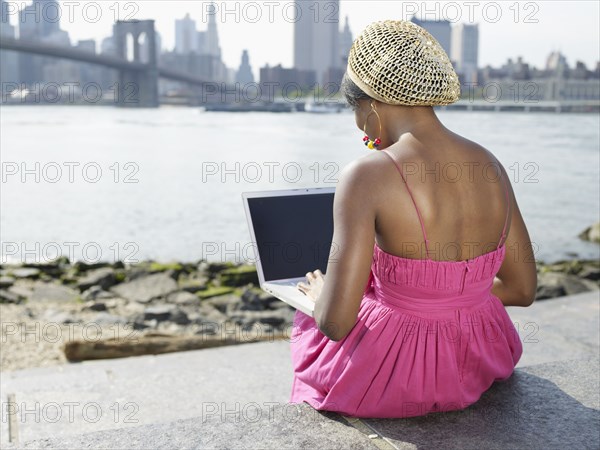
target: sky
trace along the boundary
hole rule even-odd
[[[462,23],[479,24],[479,66],[491,65],[495,67],[502,65],[509,58],[515,59],[520,56],[531,65],[542,69],[549,53],[558,49],[565,55],[571,67],[579,59],[592,70],[600,58],[600,2],[595,0],[581,1],[566,0],[562,1],[440,1],[340,0],[340,30],[347,15],[354,38],[371,22],[388,19],[410,20],[414,13],[419,18],[434,20],[448,19],[454,24]],[[259,68],[267,64],[291,67],[293,63],[293,36],[295,13],[293,0],[263,1],[227,1],[214,1],[217,11],[216,15],[223,59],[228,67],[238,68],[243,50],[248,49],[253,71],[257,77]],[[187,12],[197,23],[198,31],[206,30],[211,2],[198,0],[117,1],[113,0],[83,1],[61,1],[61,28],[69,32],[72,43],[84,39],[96,39],[98,47],[101,39],[111,34],[115,19],[154,19],[162,38],[163,49],[173,49],[175,42],[175,20],[184,17]],[[316,20],[326,20],[332,10],[331,2],[322,0],[320,9],[313,7],[317,0],[308,0],[301,12],[311,14],[321,11]],[[31,1],[11,1],[11,8],[22,8]],[[11,23],[16,24],[19,16],[11,13]]]

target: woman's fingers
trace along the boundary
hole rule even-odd
[[[316,270],[311,272],[307,272],[306,275],[307,280],[313,280],[319,278],[323,278],[324,276],[320,269],[316,269]]]

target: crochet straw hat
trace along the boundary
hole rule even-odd
[[[419,106],[445,105],[456,102],[460,96],[460,83],[447,54],[436,39],[426,30],[410,21],[388,20],[370,24],[354,42],[349,53],[347,69],[348,77],[369,96],[387,104]]]

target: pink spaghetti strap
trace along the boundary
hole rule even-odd
[[[384,150],[379,150],[388,156],[392,161],[398,170],[402,178],[416,210],[421,227],[424,239],[426,251],[426,256],[429,260],[429,254],[428,241],[423,221],[420,213],[409,186],[406,180],[400,167],[391,155]]]
[[[508,180],[504,177],[504,173],[502,173],[503,182],[505,188],[506,206],[506,215],[503,229],[500,238],[497,248],[497,249],[503,245],[504,244],[503,240],[506,236],[506,229],[508,221],[510,206],[508,187]]]

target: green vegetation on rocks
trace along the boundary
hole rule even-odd
[[[152,262],[149,268],[150,272],[161,272],[169,270],[181,271],[184,267],[179,263],[174,262],[172,263],[164,263]]]
[[[256,285],[259,284],[257,271],[255,265],[243,265],[223,270],[219,274],[219,281],[222,286],[233,286],[231,287],[241,286],[252,283]]]
[[[222,295],[229,294],[234,292],[234,288],[230,287],[222,286],[212,286],[214,287],[209,287],[205,290],[198,291],[195,295],[196,295],[201,299],[205,299]]]

